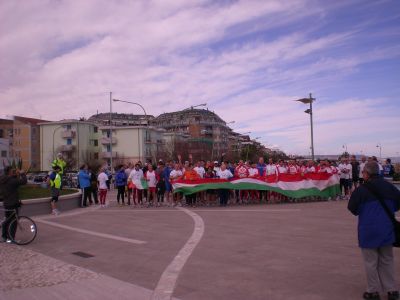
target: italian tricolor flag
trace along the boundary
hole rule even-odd
[[[335,196],[339,194],[339,178],[338,174],[319,173],[313,174],[281,174],[278,176],[272,175],[272,176],[252,178],[234,178],[230,180],[218,179],[179,180],[172,182],[174,190],[174,192],[180,192],[186,195],[206,190],[213,189],[248,190],[261,190],[274,191],[289,197],[298,198],[313,196],[318,196],[326,198]]]

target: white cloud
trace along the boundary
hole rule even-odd
[[[399,45],[392,45],[347,51],[362,34],[360,28],[326,34],[318,34],[318,28],[293,29],[295,23],[306,18],[324,19],[335,7],[326,7],[323,2],[303,0],[289,1],[238,1],[217,3],[213,1],[49,1],[24,2],[4,2],[0,3],[0,16],[5,24],[0,29],[0,63],[4,71],[0,74],[0,98],[3,114],[14,114],[55,119],[85,116],[108,110],[108,94],[111,90],[117,98],[143,102],[149,114],[155,115],[205,102],[227,121],[236,120],[235,128],[262,134],[271,143],[277,143],[293,152],[305,153],[308,146],[308,118],[302,111],[306,108],[291,100],[305,96],[309,86],[334,86],[341,79],[355,72],[366,63],[398,57]],[[359,125],[367,121],[366,115],[376,114],[375,123],[384,118],[383,124],[392,128],[399,125],[394,116],[383,117],[386,103],[379,99],[361,97],[338,98],[330,105],[317,102],[315,109],[316,143],[323,152],[342,143],[343,138],[350,145],[350,139],[363,131]],[[136,112],[135,108],[117,104],[114,109]],[[384,131],[375,127],[370,131],[376,138]],[[367,140],[369,135],[360,134]]]

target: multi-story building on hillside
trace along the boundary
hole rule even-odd
[[[157,127],[165,129],[168,132],[174,132],[188,135],[185,149],[175,149],[178,151],[186,152],[192,155],[194,160],[201,159],[217,159],[228,150],[228,133],[230,129],[220,117],[207,109],[195,109],[191,108],[185,110],[162,114],[152,120],[152,124]]]

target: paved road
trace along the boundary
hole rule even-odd
[[[21,299],[28,293],[30,297],[37,295],[37,299],[45,299],[43,295],[52,295],[50,299],[66,299],[64,291],[73,290],[75,294],[69,294],[73,300],[79,294],[85,299],[108,299],[115,298],[148,299],[152,297],[154,289],[168,291],[175,297],[181,299],[320,299],[359,299],[365,288],[365,276],[356,236],[356,218],[348,214],[345,201],[275,205],[261,205],[221,208],[217,207],[191,209],[192,215],[182,210],[167,208],[148,208],[117,207],[113,201],[108,209],[86,209],[39,221],[39,235],[35,242],[21,250],[41,258],[31,273],[41,266],[47,275],[36,276],[28,286],[14,286],[8,280],[8,286],[1,285],[3,299]],[[53,273],[64,274],[60,281],[54,281]],[[92,257],[84,258],[71,253],[84,252]],[[400,270],[400,251],[396,249],[397,266]],[[1,245],[2,253],[9,255],[7,245]],[[16,260],[15,267],[24,270]],[[53,263],[45,263],[46,258]],[[116,195],[111,192],[110,199]],[[2,270],[0,276],[5,276]]]

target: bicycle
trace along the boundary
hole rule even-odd
[[[10,221],[8,225],[7,232],[8,236],[11,240],[13,242],[18,245],[26,245],[32,242],[36,238],[37,232],[37,226],[34,221],[30,218],[26,216],[20,216],[17,211],[17,209],[1,209],[4,211],[14,211],[7,219],[6,217],[0,225],[1,228],[5,222]]]

